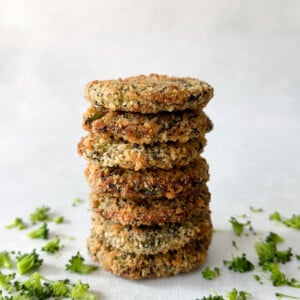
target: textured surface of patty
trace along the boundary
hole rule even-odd
[[[195,216],[201,216],[208,208],[210,200],[210,194],[206,185],[201,183],[198,190],[190,194],[182,195],[171,200],[166,198],[150,199],[146,198],[138,201],[130,199],[124,199],[98,195],[92,192],[90,195],[90,205],[94,212],[101,214],[105,218],[124,225],[134,225],[138,226],[143,225],[163,225],[166,223],[170,223],[183,222]]]
[[[115,80],[97,81],[93,81],[87,84],[85,90],[85,97],[96,107],[104,107],[110,110],[117,111],[127,111],[145,113],[156,113],[160,111],[176,111],[181,110],[203,108],[213,96],[213,88],[207,83],[197,79],[188,77],[181,78],[154,74],[147,76],[144,75]]]
[[[209,181],[208,166],[205,159],[199,158],[194,162],[184,167],[176,168],[172,169],[172,171],[159,169],[155,170],[139,171],[135,171],[128,169],[102,167],[95,163],[89,163],[85,171],[86,178],[92,190],[100,195],[106,195],[112,197],[129,198],[133,199],[156,198],[160,198],[165,197],[171,199],[175,198],[179,194],[197,189],[198,184]]]
[[[123,140],[135,144],[144,144],[170,142],[175,142],[184,143],[192,139],[199,138],[203,136],[212,129],[213,124],[203,111],[199,110],[192,110],[177,112],[163,112],[156,114],[147,114],[124,112],[118,112],[114,111],[102,112],[96,111],[95,108],[91,108],[84,114],[83,128],[104,139]]]
[[[212,230],[211,230],[197,240],[195,240],[176,250],[171,250],[164,254],[148,255],[137,255],[133,253],[124,252],[104,243],[103,241],[95,236],[91,235],[87,242],[89,252],[93,259],[101,265],[105,271],[110,271],[116,275],[131,279],[138,279],[158,277],[166,277],[185,272],[188,272],[198,267],[205,261],[207,254],[207,250],[211,241],[212,234]]]
[[[92,234],[101,240],[115,248],[127,252],[134,253],[138,255],[143,255],[165,253],[171,250],[177,250],[193,240],[205,235],[212,230],[212,226],[210,218],[210,212],[206,211],[202,216],[192,218],[182,223],[166,224],[162,226],[135,226],[129,225],[125,226],[119,223],[114,222],[104,218],[99,214],[93,213],[92,218]]]
[[[96,162],[101,166],[106,167],[113,167],[118,166],[127,169],[132,169],[136,171],[142,169],[153,168],[170,169],[174,167],[184,166],[198,158],[206,143],[205,138],[195,139],[182,144],[174,143],[166,143],[147,145],[132,144],[113,140],[108,141],[90,134],[82,139],[81,140],[78,145],[78,153],[87,159]]]

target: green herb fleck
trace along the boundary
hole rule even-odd
[[[263,283],[260,276],[256,274],[252,276],[254,277],[254,279],[261,284],[263,284]]]
[[[235,240],[232,241],[232,246],[238,250],[240,249],[238,247]]]

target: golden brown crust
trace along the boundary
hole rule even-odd
[[[118,166],[127,169],[132,169],[136,171],[143,169],[152,168],[169,169],[187,165],[198,158],[206,143],[205,138],[191,140],[186,143],[181,144],[175,143],[166,143],[147,145],[132,144],[118,141],[111,140],[107,141],[90,134],[84,138],[82,138],[78,145],[78,153],[87,159],[95,162],[104,167],[114,167]]]
[[[187,191],[193,192],[200,183],[207,182],[209,178],[208,166],[204,158],[199,158],[194,162],[185,167],[175,168],[170,171],[161,169],[144,171],[134,171],[129,169],[113,168],[107,168],[101,167],[97,164],[90,162],[85,171],[86,178],[92,190],[99,195],[104,195],[112,197],[127,198],[133,199],[158,198],[166,197],[167,198],[172,199]]]
[[[91,107],[84,115],[83,128],[104,139],[123,140],[135,144],[147,144],[169,142],[175,142],[184,143],[192,139],[199,139],[212,129],[213,124],[203,111],[199,110],[192,110],[177,112],[163,112],[156,114],[146,114],[126,112],[108,111],[98,111]]]
[[[141,279],[159,277],[166,277],[176,275],[184,272],[188,272],[200,266],[205,261],[207,254],[207,250],[210,244],[212,236],[212,229],[204,236],[187,244],[183,247],[176,250],[171,250],[165,254],[147,255],[138,255],[121,251],[106,244],[100,239],[92,235],[90,237],[87,242],[89,252],[93,259],[101,265],[105,271],[109,271],[116,275],[131,279]]]
[[[90,204],[93,211],[100,214],[105,218],[124,225],[134,225],[138,226],[143,225],[163,225],[167,223],[172,223],[183,222],[195,216],[201,216],[208,208],[210,200],[210,194],[206,185],[205,184],[201,184],[196,192],[179,196],[172,200],[165,198],[151,199],[147,198],[138,201],[130,199],[124,199],[98,195],[92,192],[90,195]]]
[[[176,111],[181,110],[203,108],[213,96],[213,88],[207,83],[197,79],[189,77],[185,77],[181,78],[163,75],[151,74],[148,76],[142,75],[123,79],[100,81],[96,80],[87,84],[85,90],[85,97],[96,107],[104,107],[113,111],[127,111],[145,113],[156,113],[160,111]]]
[[[92,219],[92,234],[112,247],[120,250],[126,252],[134,253],[138,255],[147,255],[152,254],[165,253],[171,250],[177,250],[193,240],[197,239],[208,234],[212,229],[209,211],[205,211],[201,216],[192,218],[182,223],[167,224],[160,226],[141,226],[123,225],[104,218],[99,214],[93,212]]]

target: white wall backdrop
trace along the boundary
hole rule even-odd
[[[88,188],[83,173],[86,162],[77,156],[76,149],[78,140],[84,133],[81,128],[82,114],[89,105],[83,98],[83,90],[86,82],[96,79],[108,79],[138,74],[159,73],[182,76],[194,76],[209,82],[215,89],[215,97],[205,109],[215,124],[215,129],[208,137],[208,144],[204,155],[210,162],[212,202],[211,206],[216,226],[223,226],[222,216],[230,211],[237,212],[250,205],[275,208],[280,206],[283,212],[289,214],[300,210],[300,50],[300,0],[256,0],[187,0],[183,1],[165,0],[142,1],[138,0],[101,0],[71,1],[0,0],[0,185],[1,216],[3,223],[12,219],[16,211],[27,211],[29,205],[42,202],[63,205],[78,196],[87,198]]]

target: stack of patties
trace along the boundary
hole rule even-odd
[[[212,235],[212,227],[209,208],[210,196],[206,183],[209,178],[207,162],[200,155],[206,143],[205,134],[212,129],[212,123],[202,110],[214,94],[212,87],[203,81],[191,78],[179,78],[152,74],[148,76],[140,76],[116,80],[90,82],[85,88],[85,97],[93,104],[84,115],[83,128],[90,133],[81,139],[77,151],[89,161],[85,174],[91,189],[90,200],[92,211],[92,225],[91,234],[88,240],[88,249],[90,254],[103,268],[117,275],[133,279],[170,276],[183,272],[187,272],[197,267],[205,260]]]

